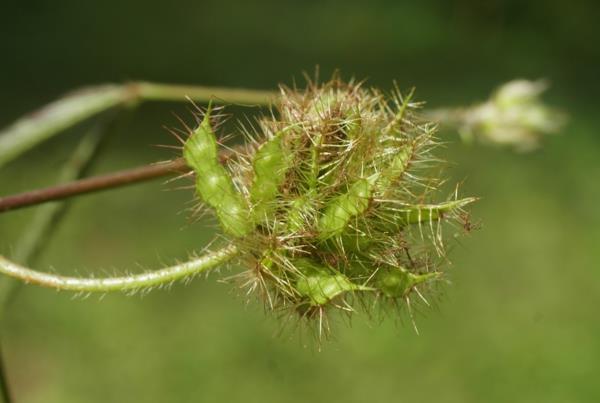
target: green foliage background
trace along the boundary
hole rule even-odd
[[[4,317],[3,346],[8,376],[18,402],[208,402],[221,401],[266,402],[394,401],[439,402],[594,402],[600,400],[600,323],[597,310],[600,305],[600,141],[598,137],[599,3],[591,1],[395,1],[261,1],[98,2],[36,1],[4,3],[0,15],[0,126],[72,89],[87,84],[134,79],[269,89],[319,65],[323,78],[339,67],[345,76],[368,77],[370,84],[390,88],[393,79],[403,88],[417,86],[417,95],[431,106],[453,105],[483,100],[494,86],[512,78],[549,78],[553,85],[548,99],[571,114],[571,122],[561,136],[549,137],[540,151],[522,156],[503,150],[461,145],[454,133],[444,133],[452,178],[464,181],[463,194],[483,197],[472,213],[484,226],[453,249],[452,285],[435,308],[418,317],[419,337],[407,323],[399,326],[389,321],[379,325],[357,316],[351,327],[337,326],[335,340],[318,353],[294,337],[276,337],[280,322],[264,315],[258,303],[247,305],[225,285],[215,282],[216,275],[142,297],[118,295],[73,300],[71,294],[23,286]],[[164,190],[174,186],[152,183],[78,199],[47,247],[38,267],[88,274],[169,263],[204,245],[213,234],[200,223],[191,223],[184,209],[192,193]],[[113,136],[94,172],[104,172],[162,159],[173,155],[151,145],[175,143],[161,125],[178,125],[171,112],[188,117],[186,105],[158,104],[143,106],[122,131]],[[82,131],[80,127],[42,146],[0,171],[0,195],[50,184]],[[31,209],[0,215],[0,253],[10,253],[33,213]]]

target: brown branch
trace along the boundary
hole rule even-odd
[[[0,213],[53,201],[64,199],[75,196],[121,187],[172,175],[185,173],[191,171],[183,158],[178,158],[171,161],[160,162],[135,168],[119,171],[112,173],[91,177],[57,185],[25,192],[0,198]],[[244,151],[244,147],[237,146],[230,149],[222,150],[219,154],[220,163],[224,163],[240,151]]]
[[[163,177],[191,171],[182,157],[171,161],[161,162],[121,171],[82,179],[58,185],[4,197],[0,197],[0,213],[48,202],[85,194],[126,186]],[[239,147],[220,152],[220,162],[223,163],[230,159],[237,151]]]
[[[50,201],[59,200],[75,196],[128,185],[188,171],[189,169],[183,159],[179,158],[172,161],[158,163],[98,176],[83,179],[55,186],[35,190],[0,198],[0,213],[43,203]]]

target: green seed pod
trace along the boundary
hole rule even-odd
[[[391,160],[390,164],[386,168],[379,178],[376,185],[378,191],[383,195],[390,191],[394,183],[401,179],[402,175],[407,169],[411,159],[412,150],[410,146],[404,146],[399,151]]]
[[[382,270],[377,274],[376,282],[378,290],[386,297],[395,298],[401,298],[406,296],[411,291],[414,286],[439,277],[441,273],[436,272],[421,274],[414,274],[401,267],[392,269]]]
[[[424,223],[432,221],[437,221],[443,218],[445,214],[460,210],[465,206],[477,200],[477,199],[471,197],[437,204],[408,206],[407,208],[401,208],[396,210],[397,218],[397,222],[403,225]]]
[[[187,163],[192,169],[200,171],[206,167],[218,164],[218,155],[216,138],[210,124],[210,106],[198,128],[194,130],[184,144],[183,155]]]
[[[299,197],[291,202],[287,218],[287,228],[290,233],[295,233],[304,229],[306,229],[307,222],[310,222],[309,217],[314,211],[314,205],[315,195],[310,190],[308,193]]]
[[[277,206],[273,203],[279,193],[279,189],[285,178],[290,162],[290,158],[283,145],[284,136],[284,132],[279,132],[274,137],[262,144],[254,156],[253,163],[254,179],[250,191],[250,199],[254,206],[253,212],[255,219],[259,220],[269,214],[270,210]]]
[[[325,240],[341,234],[346,228],[353,218],[365,212],[368,207],[374,179],[359,179],[350,186],[347,192],[337,196],[329,202],[325,208],[324,212],[318,223],[318,230],[320,239]]]
[[[213,208],[225,233],[238,237],[246,235],[252,228],[248,218],[248,210],[242,195],[235,191],[231,177],[224,167],[218,161],[216,137],[210,125],[210,108],[206,113],[199,127],[191,134],[184,145],[183,153],[186,161],[196,174],[196,191],[201,200]]]
[[[373,288],[352,283],[347,277],[331,268],[327,268],[320,266],[317,262],[312,262],[307,259],[297,259],[294,263],[304,274],[297,282],[297,290],[302,297],[306,298],[308,303],[312,306],[323,306],[335,298],[345,293],[355,291],[373,291]]]

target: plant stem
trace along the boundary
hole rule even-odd
[[[211,100],[215,102],[260,105],[268,105],[275,97],[275,92],[253,90],[213,87],[161,84],[142,82],[136,82],[121,85],[103,85],[84,88],[61,98],[32,113],[24,116],[5,129],[0,131],[0,168],[34,146],[75,125],[101,112],[120,106],[134,105],[143,101],[189,101],[204,102]]]
[[[193,101],[204,102],[213,100],[213,103],[236,104],[251,106],[262,105],[269,105],[275,98],[277,92],[260,90],[253,90],[238,88],[212,87],[167,84],[144,82],[136,82],[128,85],[129,89],[137,100],[160,101],[175,101],[179,102],[184,101],[188,98]]]
[[[25,192],[0,198],[0,213],[48,202],[85,194],[134,184],[166,176],[183,173],[190,171],[184,159],[179,158],[171,161],[161,162],[134,168],[77,180],[45,188]],[[222,150],[219,156],[222,164],[233,156],[236,148],[232,150]]]
[[[19,265],[0,255],[0,273],[16,278],[27,283],[34,284],[59,290],[66,290],[82,292],[103,292],[136,290],[168,284],[182,278],[198,274],[216,267],[233,259],[239,252],[235,245],[229,245],[221,249],[207,253],[193,260],[155,271],[120,277],[96,278],[88,278],[68,277],[36,271]]]
[[[132,184],[141,182],[176,173],[180,173],[187,170],[184,159],[177,159],[172,161],[148,165],[132,169],[115,172],[110,174],[95,176],[41,189],[26,192],[10,196],[0,198],[0,213],[7,211],[34,205],[50,201],[63,199],[69,197]]]

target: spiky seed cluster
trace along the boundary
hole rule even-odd
[[[322,85],[310,84],[306,90],[300,91],[283,88],[273,117],[260,119],[260,129],[249,146],[250,152],[241,155],[226,169],[218,163],[216,139],[212,129],[210,108],[184,145],[184,157],[196,173],[197,195],[213,209],[223,231],[240,249],[248,270],[242,275],[249,290],[258,291],[271,309],[290,308],[309,318],[322,313],[328,306],[352,311],[356,302],[372,296],[371,301],[408,302],[411,294],[439,279],[442,270],[436,262],[443,261],[442,222],[465,217],[464,206],[472,202],[473,198],[434,203],[428,199],[441,182],[442,178],[425,176],[438,161],[430,155],[436,144],[433,137],[434,125],[419,120],[415,114],[416,104],[396,93],[388,99],[376,89],[367,89],[358,84],[334,80]]]

